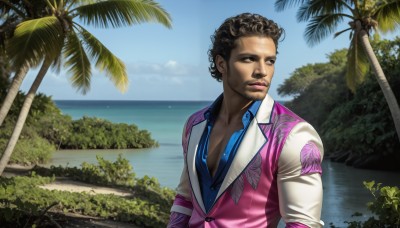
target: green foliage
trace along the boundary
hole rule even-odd
[[[46,184],[51,182],[55,179],[48,177],[38,177],[34,178],[20,177],[16,177],[8,179],[4,178],[0,178],[0,221],[11,222],[20,227],[27,214],[34,215],[40,215],[42,207],[37,207],[37,203],[43,205],[43,208],[48,206],[54,202],[51,198],[45,198],[41,199],[40,195],[36,194],[26,194],[31,190],[37,188],[36,186]]]
[[[41,118],[58,113],[59,117],[61,115],[59,110],[52,101],[50,97],[42,94],[37,94],[34,100],[27,120],[27,124],[23,129],[18,142],[10,159],[10,163],[16,163],[25,165],[36,164],[41,164],[49,162],[51,158],[52,152],[54,152],[56,148],[52,143],[45,139],[37,129],[36,125],[42,127],[41,122]],[[8,142],[9,138],[12,133],[14,126],[25,96],[23,93],[19,93],[16,98],[11,108],[10,112],[2,126],[0,126],[0,153],[2,153]],[[47,131],[51,132],[53,128],[50,127],[43,131]],[[0,100],[3,100],[2,96]]]
[[[115,162],[111,162],[102,158],[102,157],[97,155],[96,157],[99,164],[97,165],[89,164],[85,162],[82,165],[82,171],[85,177],[82,181],[89,181],[99,184],[103,184],[108,185],[112,184],[119,185],[133,186],[135,177],[134,173],[132,173],[132,168],[127,159],[122,158],[122,154],[119,154],[117,159]]]
[[[370,217],[367,221],[362,222],[360,221],[345,222],[349,224],[348,228],[396,228],[400,226],[400,189],[396,186],[392,187],[388,186],[381,187],[381,183],[375,184],[375,181],[368,182],[364,181],[364,186],[370,191],[374,198],[374,201],[368,203],[368,209],[379,217],[375,218],[374,216]]]
[[[163,208],[168,211],[172,204],[172,202],[176,194],[176,192],[169,188],[165,187],[162,188],[156,178],[145,175],[143,178],[137,180],[137,184],[133,187],[133,191],[134,191],[136,196],[145,199],[150,199],[155,203],[159,204],[161,208]]]
[[[330,114],[322,127],[322,136],[327,139],[325,146],[331,151],[347,151],[357,155],[379,153],[383,155],[396,154],[400,149],[393,123],[388,106],[381,91],[374,78],[373,79],[371,74],[362,87],[359,87],[353,99],[336,107]]]
[[[314,46],[333,33],[335,38],[336,37],[346,32],[350,32],[351,45],[348,51],[347,78],[347,83],[351,90],[355,91],[356,86],[362,83],[368,71],[369,66],[366,55],[367,54],[363,49],[359,35],[363,32],[370,34],[379,31],[384,33],[396,31],[399,27],[400,13],[400,4],[398,0],[388,1],[377,0],[351,1],[308,1],[286,0],[275,0],[275,7],[279,12],[293,6],[298,6],[297,19],[300,22],[308,22],[304,34],[306,41],[310,46]],[[346,25],[345,30],[337,31],[341,23]]]
[[[314,126],[320,134],[324,144],[325,154],[329,156],[335,161],[344,162],[348,165],[361,168],[386,169],[399,169],[400,155],[400,146],[388,105],[381,90],[372,73],[367,75],[363,84],[357,87],[355,95],[347,89],[345,78],[346,61],[345,50],[339,50],[329,55],[329,63],[307,65],[296,70],[294,74],[280,87],[281,91],[287,91],[282,95],[296,95],[293,100],[285,104],[292,110]],[[400,64],[400,37],[393,40],[376,41],[372,43],[378,59],[397,98],[400,99]],[[296,80],[303,83],[304,87],[298,86],[288,83],[298,77],[313,78],[311,82],[306,83],[300,79]],[[315,78],[298,72],[318,73]]]
[[[63,135],[65,139],[60,143],[60,147],[64,149],[114,149],[137,148],[145,148],[157,146],[159,145],[151,137],[150,133],[145,130],[139,130],[136,125],[132,124],[130,125],[123,123],[112,123],[106,120],[93,117],[82,117],[84,118],[72,122],[69,132],[74,132],[74,134]]]
[[[278,88],[278,93],[279,95],[288,96],[297,96],[304,92],[311,83],[315,80],[322,76],[317,72],[319,67],[320,68],[325,68],[326,71],[327,69],[327,64],[307,64],[307,65],[297,69],[293,72],[290,78],[285,79],[284,83]],[[321,71],[324,72],[324,70]]]
[[[299,68],[295,69],[289,78],[285,79],[284,83],[278,87],[278,94],[282,96],[292,96],[297,97],[302,94],[313,84],[315,84],[314,80],[320,79],[322,77],[330,76],[337,73],[337,71],[341,71],[345,65],[345,61],[347,50],[345,49],[341,49],[334,52],[328,55],[329,63],[324,63],[308,64]]]
[[[113,123],[102,119],[85,117],[78,120],[73,120],[70,116],[62,114],[60,109],[55,104],[50,97],[39,93],[35,97],[27,119],[27,123],[24,127],[18,142],[15,148],[10,161],[11,163],[28,164],[43,164],[47,162],[51,159],[51,153],[57,149],[116,149],[139,148],[146,148],[159,146],[157,142],[151,138],[151,134],[147,131],[138,129],[135,124]],[[9,114],[0,128],[0,153],[4,150],[11,134],[21,107],[26,95],[19,93],[16,98],[12,106]],[[0,103],[6,94],[6,86],[0,85]]]
[[[320,130],[322,124],[333,108],[340,102],[347,99],[350,94],[345,85],[344,75],[345,73],[345,60],[346,50],[338,50],[327,56],[331,60],[327,63],[309,64],[300,68],[296,69],[289,79],[285,80],[284,84],[279,86],[278,91],[281,95],[295,95],[294,99],[286,104],[290,109],[310,123],[318,130]],[[297,81],[297,85],[292,81]]]
[[[79,213],[85,215],[94,216],[122,221],[129,222],[141,227],[166,227],[169,217],[169,210],[171,206],[175,192],[168,188],[161,188],[157,179],[153,177],[146,177],[136,180],[132,168],[127,160],[119,156],[115,162],[106,161],[101,157],[97,157],[98,165],[82,164],[83,169],[73,168],[52,167],[48,169],[36,167],[32,173],[32,177],[16,177],[8,179],[0,178],[0,220],[5,222],[5,224],[16,225],[26,224],[31,220],[39,216],[50,207],[52,212],[59,213]],[[96,195],[90,195],[86,193],[74,193],[58,191],[50,191],[39,188],[38,186],[54,181],[54,176],[61,177],[71,177],[77,180],[104,185],[118,186],[132,191],[133,197],[126,198],[113,195],[98,194]],[[36,173],[50,177],[38,177]]]
[[[49,206],[54,205],[51,211],[61,213],[79,213],[85,215],[94,216],[121,221],[130,222],[141,227],[165,227],[170,213],[166,211],[161,211],[159,206],[148,200],[146,201],[141,199],[133,198],[128,199],[110,194],[102,194],[92,195],[85,193],[74,193],[59,191],[50,191],[37,187],[49,182],[50,178],[34,177],[15,177],[10,179],[0,178],[0,219],[2,222],[2,226],[13,226],[22,227],[33,218],[39,217]]]
[[[67,167],[57,166],[59,167],[51,166],[49,169],[37,166],[33,171],[41,175],[48,176],[54,175],[60,177],[66,177],[71,178],[75,180],[82,181],[88,183],[106,186],[111,186],[130,187],[134,186],[135,182],[135,174],[132,167],[127,159],[123,158],[121,154],[119,154],[117,160],[113,162],[106,160],[100,156],[96,156],[98,164],[90,164],[84,161],[81,165],[82,168],[80,169],[76,167]]]
[[[12,163],[16,163],[26,165],[37,164],[41,164],[49,162],[55,149],[55,147],[46,140],[41,137],[31,128],[24,128],[17,145],[16,146],[9,162]],[[7,122],[0,127],[0,156],[3,152],[5,147],[8,142],[9,135],[11,135],[13,127],[11,123]]]
[[[390,169],[398,169],[400,143],[398,140],[392,118],[387,103],[381,90],[373,74],[368,74],[364,83],[357,88],[356,93],[351,100],[337,104],[321,127],[321,135],[325,142],[324,146],[327,151],[338,152],[335,154],[348,154],[347,158],[344,159],[348,165],[363,168]],[[374,44],[378,58],[396,97],[400,99],[400,79],[398,76],[400,73],[399,59],[400,38],[393,41],[381,41]]]
[[[22,1],[10,1],[7,5],[12,7],[12,10],[7,9],[7,14],[1,13],[2,19],[15,18],[14,26],[5,26],[8,33],[13,35],[7,36],[6,49],[9,61],[13,63],[13,67],[17,68],[27,63],[32,67],[36,67],[45,58],[56,66],[60,66],[62,55],[64,65],[71,76],[72,85],[83,93],[89,91],[92,74],[91,67],[92,62],[98,70],[105,72],[107,76],[121,91],[125,91],[128,84],[128,78],[124,63],[110,51],[90,33],[84,28],[86,25],[98,27],[114,27],[114,28],[148,22],[157,22],[169,28],[171,27],[171,19],[168,13],[157,3],[151,0],[139,1],[111,0],[113,1],[64,1],[60,2],[52,1],[41,1],[42,4],[34,5],[34,3],[28,4]]]

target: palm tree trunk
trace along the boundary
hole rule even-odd
[[[51,64],[51,59],[45,58],[45,59],[39,72],[29,91],[26,96],[18,118],[12,134],[9,140],[1,158],[0,163],[0,176],[1,176],[11,156],[19,137],[25,123],[27,117],[34,98],[37,90],[41,83],[45,75]]]
[[[19,68],[17,72],[16,72],[11,85],[4,100],[0,110],[0,126],[1,126],[11,107],[16,96],[17,96],[20,86],[28,71],[28,67],[24,66],[20,68]]]
[[[394,122],[395,128],[400,142],[400,110],[399,105],[395,96],[390,86],[380,65],[370,43],[369,38],[367,33],[364,29],[360,29],[359,37],[370,62],[375,73],[375,75],[387,102]]]
[[[9,60],[6,58],[4,52],[3,54],[3,50],[0,49],[0,77],[6,80],[9,78]]]

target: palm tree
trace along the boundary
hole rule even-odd
[[[348,59],[346,79],[348,87],[354,92],[357,85],[361,83],[369,69],[368,60],[372,67],[389,107],[395,126],[398,137],[400,142],[400,110],[399,105],[388,82],[372,48],[369,40],[369,36],[373,29],[376,33],[379,31],[383,33],[392,32],[399,28],[400,24],[400,0],[298,0],[276,0],[275,7],[277,11],[281,11],[291,6],[299,5],[300,7],[297,13],[297,20],[301,22],[309,22],[305,31],[305,36],[307,43],[311,46],[318,44],[321,40],[334,33],[340,23],[347,20],[349,27],[341,31],[335,33],[334,38],[349,30],[350,32],[350,46],[347,57]]]
[[[1,56],[2,60],[7,60],[7,55],[5,49],[6,42],[11,38],[16,27],[21,21],[29,19],[37,18],[44,15],[46,13],[44,10],[45,2],[38,0],[29,1],[9,0],[0,0],[0,17],[2,22],[0,26],[0,46]],[[2,103],[0,110],[0,126],[1,126],[7,115],[9,111],[18,92],[23,80],[28,72],[29,66],[24,65],[14,70],[15,73],[11,84],[9,87],[8,92]],[[0,62],[1,67],[9,69],[8,60]],[[3,69],[1,73],[6,73]]]
[[[71,75],[72,85],[84,94],[90,89],[91,69],[91,62],[94,62],[96,67],[105,72],[111,81],[123,92],[129,83],[124,63],[112,53],[95,37],[80,24],[77,20],[83,24],[104,28],[113,27],[118,27],[146,22],[157,22],[169,28],[171,27],[171,19],[167,12],[158,4],[151,0],[46,0],[46,8],[48,15],[40,18],[24,21],[17,25],[12,38],[7,43],[7,52],[13,65],[18,67],[27,64],[31,66],[42,65],[32,85],[27,94],[12,134],[10,138],[0,161],[0,176],[7,164],[18,139],[28,114],[31,105],[37,90],[48,70],[52,66],[58,70],[62,61]]]

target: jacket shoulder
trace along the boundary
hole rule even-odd
[[[296,114],[291,110],[282,104],[276,101],[275,102],[274,107],[272,113],[272,119],[274,119],[274,117],[283,115],[290,116],[291,121],[298,122],[306,122],[306,121]]]
[[[209,106],[207,106],[203,108],[202,109],[197,111],[191,115],[190,116],[187,121],[189,123],[186,125],[190,126],[188,125],[195,125],[200,122],[204,121],[205,119],[204,115],[207,110],[208,110]]]

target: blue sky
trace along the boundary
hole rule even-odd
[[[274,98],[278,100],[287,100],[291,97],[280,97],[277,93],[277,88],[295,69],[307,64],[327,61],[327,55],[335,50],[348,47],[348,33],[337,38],[329,37],[318,45],[314,47],[308,47],[303,36],[306,23],[296,23],[296,9],[290,9],[283,12],[275,12],[274,7],[274,1],[266,0],[160,0],[156,1],[172,16],[172,29],[168,29],[159,24],[151,23],[116,29],[96,29],[92,27],[87,27],[98,39],[126,64],[130,83],[127,91],[123,94],[117,90],[104,74],[95,70],[93,72],[91,90],[85,95],[80,94],[71,85],[68,74],[64,71],[57,73],[49,71],[43,81],[39,91],[56,99],[87,100],[214,100],[222,91],[222,84],[213,79],[208,72],[208,59],[207,52],[211,43],[210,38],[214,31],[226,18],[244,12],[259,13],[276,22],[285,29],[286,33],[285,39],[279,44],[275,73],[269,93]],[[33,70],[29,73],[22,86],[22,90],[27,91],[33,80],[37,71]]]

